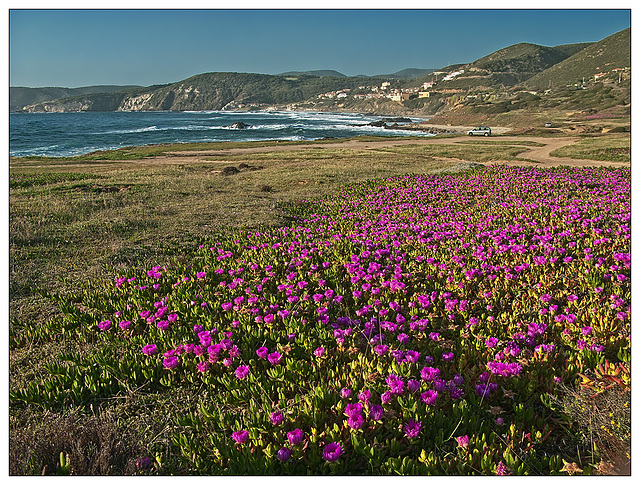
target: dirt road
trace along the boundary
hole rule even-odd
[[[169,153],[165,156],[154,158],[154,162],[185,163],[220,157],[231,155],[299,150],[346,149],[360,151],[377,149],[396,146],[467,143],[476,139],[470,137],[446,138],[435,136],[416,139],[393,139],[377,141],[367,141],[351,140],[344,142],[302,145],[288,145],[261,147],[233,148],[221,150],[213,150]],[[501,135],[487,138],[482,137],[482,141],[489,141],[510,142],[515,146],[528,142],[535,142],[544,145],[540,147],[524,146],[528,150],[517,156],[521,161],[508,160],[487,162],[486,165],[495,165],[500,164],[524,166],[550,167],[563,165],[572,166],[625,166],[621,163],[591,160],[553,157],[550,153],[559,148],[576,142],[579,138],[573,137],[538,137]],[[529,159],[539,163],[534,164]],[[455,162],[460,160],[449,159]]]

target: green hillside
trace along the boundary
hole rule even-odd
[[[65,97],[76,96],[88,94],[107,93],[133,88],[139,88],[139,86],[124,86],[105,85],[101,86],[91,86],[75,88],[55,87],[32,88],[28,87],[10,87],[10,111],[13,112],[23,107]]]
[[[613,70],[618,68],[622,69],[631,67],[631,30],[628,28],[612,35],[599,42],[592,44],[566,59],[537,74],[526,81],[527,86],[540,89],[562,86],[577,83],[581,83],[600,73],[604,73],[615,78],[617,74],[612,74]]]

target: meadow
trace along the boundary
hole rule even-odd
[[[626,473],[630,459],[630,170],[624,166],[608,168],[491,167],[452,173],[437,172],[460,161],[508,160],[520,150],[494,143],[423,149],[413,146],[359,153],[337,148],[225,157],[195,164],[156,165],[99,160],[25,160],[12,162],[10,188],[10,474],[271,475],[336,474],[383,475],[584,475]]]

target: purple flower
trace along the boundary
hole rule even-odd
[[[410,379],[407,383],[407,388],[409,392],[413,393],[420,389],[420,382],[414,379]]]
[[[441,371],[437,368],[430,367],[426,367],[421,370],[421,375],[422,379],[428,382],[430,382],[439,377]]]
[[[250,367],[247,365],[241,365],[236,368],[235,373],[236,378],[240,380],[245,378],[246,377],[247,377],[250,372]]]
[[[154,344],[149,344],[145,346],[144,346],[142,350],[142,351],[145,355],[150,356],[155,355],[158,351],[157,346]]]
[[[347,399],[351,397],[352,393],[352,390],[347,388],[342,388],[340,392],[340,394],[343,399]]]
[[[364,417],[360,414],[354,414],[349,416],[347,422],[348,426],[352,428],[353,429],[359,429],[363,426],[364,422]]]
[[[262,359],[266,358],[269,352],[267,347],[261,347],[256,350],[256,352],[257,356]]]
[[[104,331],[108,330],[111,326],[111,322],[108,320],[104,320],[106,321],[102,321],[98,324],[98,328],[103,331]]]
[[[163,360],[163,364],[165,368],[169,369],[173,369],[177,367],[180,363],[180,359],[178,357],[174,356],[169,356]]]
[[[350,417],[355,415],[359,415],[362,411],[363,407],[362,403],[358,402],[359,403],[352,403],[348,404],[345,408],[344,414]]]
[[[278,352],[277,351],[267,355],[267,358],[269,362],[273,365],[275,365],[279,364],[282,358],[282,355]]]
[[[145,470],[149,468],[151,466],[152,462],[151,458],[147,456],[143,457],[140,457],[136,459],[135,464],[136,467],[141,470]]]
[[[325,354],[325,350],[323,347],[319,347],[314,350],[314,355],[317,357],[321,357]]]
[[[359,394],[358,395],[358,400],[362,402],[368,403],[370,399],[371,395],[371,392],[368,390],[364,390]]]
[[[420,431],[421,427],[421,423],[414,420],[415,419],[410,419],[406,424],[405,422],[403,429],[405,434],[407,438],[413,438],[417,437]]]
[[[119,323],[119,327],[123,330],[128,330],[131,326],[131,322],[129,321],[122,321]]]
[[[396,394],[402,394],[404,387],[404,382],[400,376],[394,375],[389,375],[385,380],[388,386],[391,393]]]
[[[291,456],[292,452],[293,451],[285,447],[282,447],[277,453],[277,458],[282,462],[286,462]]]
[[[490,338],[485,339],[485,344],[487,347],[488,348],[494,348],[496,345],[498,341],[498,339],[493,337],[488,337]]]
[[[369,415],[371,420],[377,421],[381,419],[383,415],[384,411],[381,405],[370,405],[369,411]]]
[[[496,475],[501,476],[507,476],[512,474],[512,472],[502,461],[497,465],[496,470]]]
[[[387,352],[388,348],[388,346],[381,344],[377,345],[376,345],[373,350],[378,356],[382,356],[383,355]]]
[[[335,461],[342,455],[344,451],[340,443],[335,442],[328,444],[324,447],[323,453],[323,457],[326,461],[331,462]]]
[[[249,434],[247,430],[238,430],[240,431],[233,432],[231,436],[234,441],[238,444],[244,444],[248,442],[249,438]]]
[[[514,376],[520,374],[522,367],[519,363],[509,363],[497,362],[494,361],[487,363],[487,367],[493,374],[500,375],[506,377]]]
[[[210,365],[209,362],[205,361],[202,361],[197,364],[197,370],[200,372],[205,372],[209,369]]]
[[[434,390],[427,390],[427,391],[421,394],[421,399],[426,405],[431,406],[435,404],[438,394],[438,392]]]
[[[446,352],[442,354],[442,357],[443,361],[448,362],[452,361],[454,358],[454,354],[451,352]]]
[[[434,387],[434,389],[438,392],[443,392],[447,390],[447,383],[444,379],[438,378],[433,381]]]
[[[391,392],[387,391],[385,391],[381,396],[381,402],[384,404],[391,402],[393,396]]]
[[[297,428],[287,433],[287,438],[289,442],[292,446],[294,446],[298,444],[302,441],[304,437],[304,433],[301,429]]]
[[[270,415],[270,420],[273,425],[278,426],[283,423],[284,417],[283,412],[277,411],[276,412],[272,412]]]

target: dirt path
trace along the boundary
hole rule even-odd
[[[351,140],[344,142],[302,145],[287,145],[263,147],[232,148],[228,149],[186,152],[170,152],[165,156],[153,158],[154,162],[177,163],[185,163],[197,161],[203,161],[207,157],[212,162],[211,158],[254,153],[261,153],[302,150],[345,149],[360,151],[407,145],[421,145],[466,143],[476,139],[472,138],[444,138],[435,136],[416,139],[393,139],[377,141],[367,141]],[[486,165],[508,165],[550,167],[563,165],[572,166],[625,166],[619,162],[598,161],[583,159],[562,158],[551,156],[551,152],[579,140],[575,137],[537,137],[501,135],[489,138],[482,137],[481,141],[488,141],[511,142],[516,145],[526,142],[535,142],[545,145],[540,147],[526,146],[527,150],[516,157],[522,161],[495,161],[486,163]],[[454,127],[462,130],[466,127]],[[219,160],[223,163],[229,163],[224,160]],[[533,163],[527,160],[532,160],[539,163]],[[501,133],[497,128],[494,132]],[[504,128],[502,132],[509,130]]]
[[[491,128],[497,136],[485,137],[474,137],[462,136],[453,138],[436,136],[409,139],[391,138],[385,140],[371,141],[352,140],[319,144],[287,144],[258,147],[230,148],[217,150],[185,151],[168,152],[162,156],[145,158],[134,160],[110,160],[109,163],[119,163],[133,165],[158,165],[185,164],[201,162],[227,164],[232,163],[226,158],[232,155],[288,151],[338,149],[361,151],[410,145],[466,144],[471,142],[484,143],[505,143],[524,146],[527,150],[516,157],[520,160],[499,160],[485,163],[486,166],[499,165],[550,167],[559,166],[630,166],[626,163],[553,157],[550,152],[577,141],[578,137],[544,137],[507,135],[509,128]],[[455,165],[464,160],[440,157],[438,159]],[[464,133],[467,127],[443,127]],[[524,145],[531,142],[535,142],[544,145],[539,147]]]

